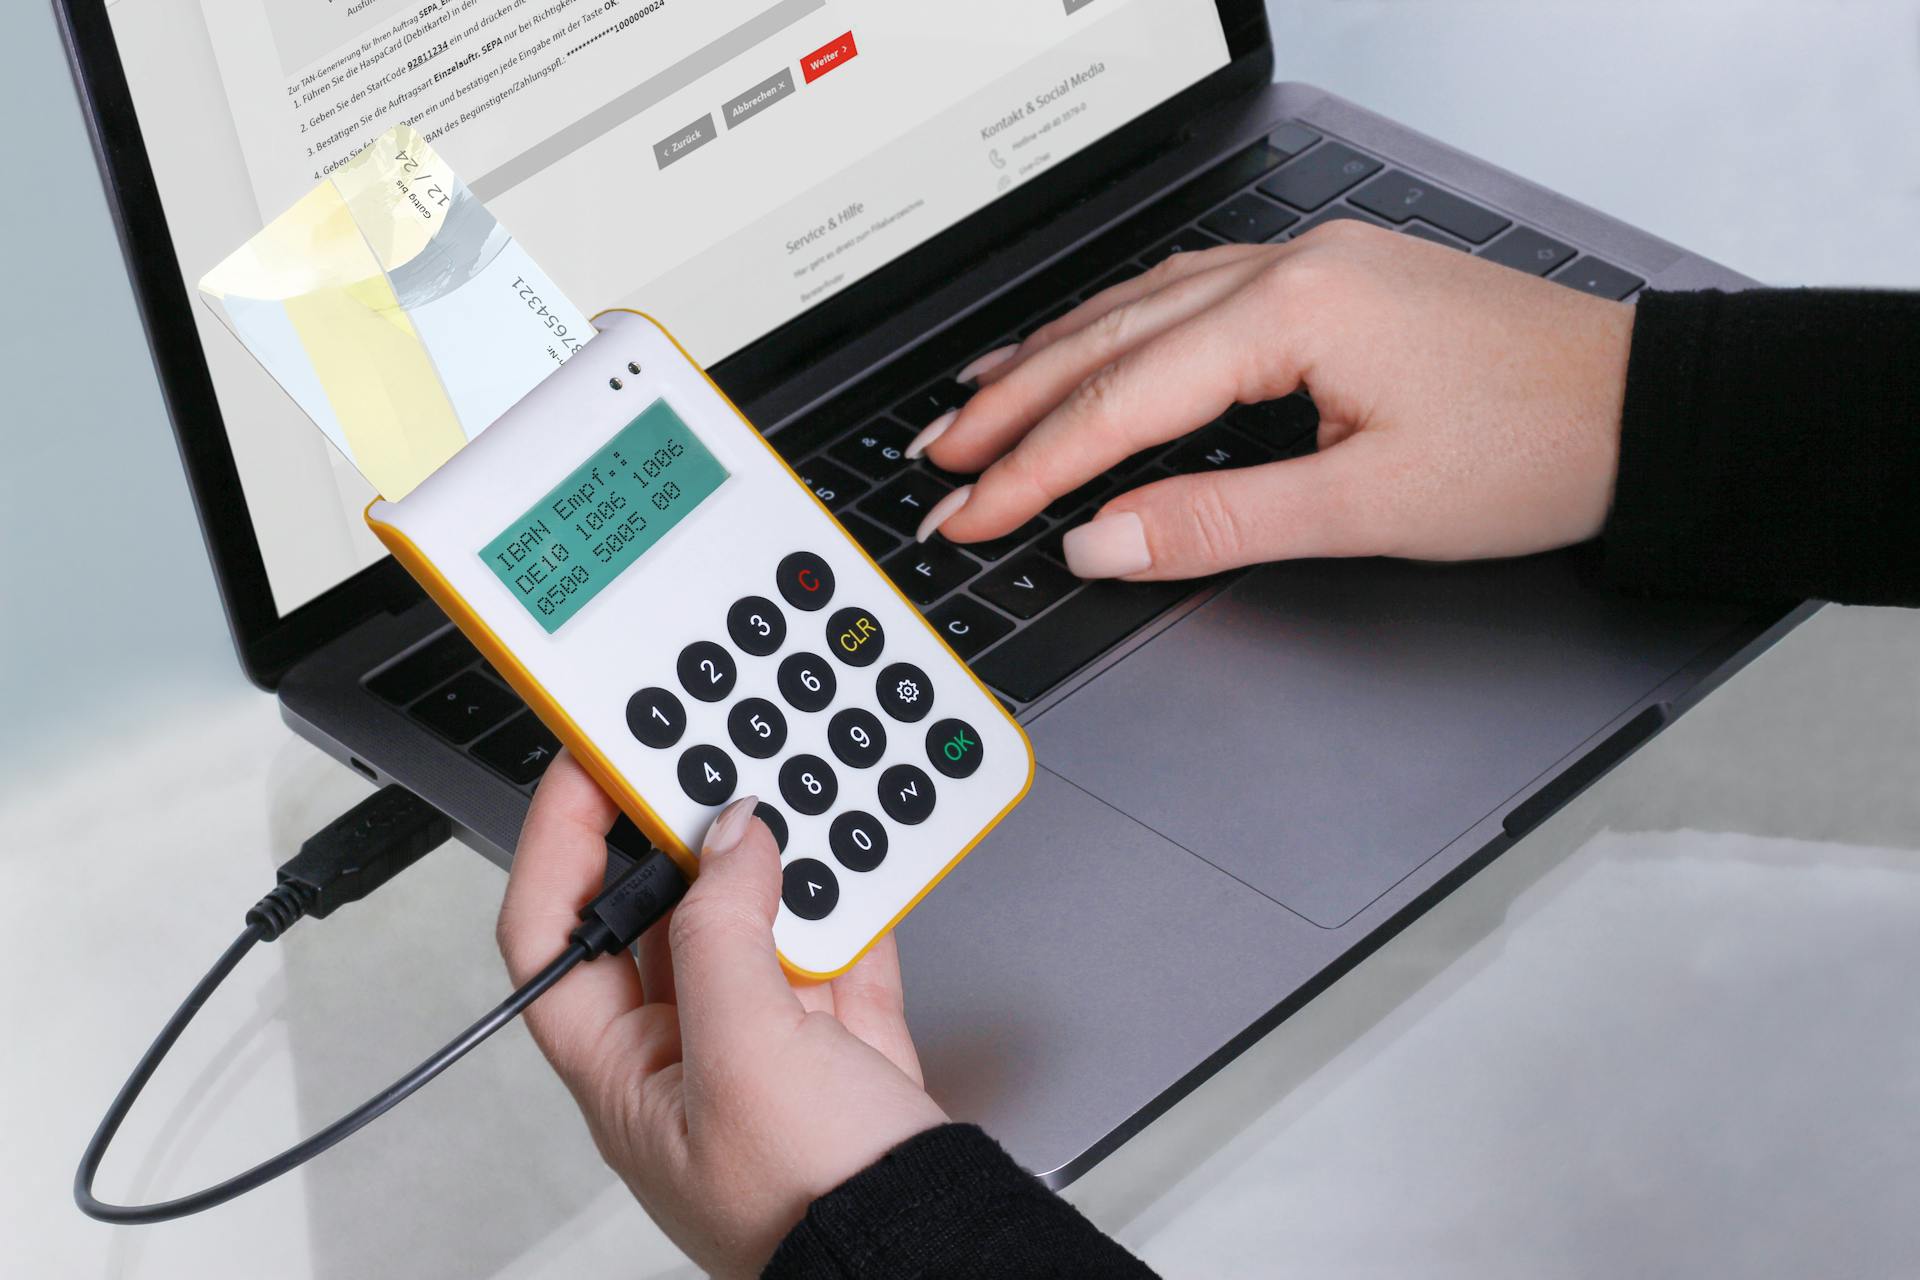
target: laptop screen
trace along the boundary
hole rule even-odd
[[[575,302],[589,313],[623,305],[653,314],[707,365],[728,356],[1227,64],[1230,50],[1213,0],[167,0],[109,0],[109,15],[182,271],[189,284],[384,129],[405,120],[426,136]],[[284,616],[385,554],[360,518],[371,492],[207,310],[194,312],[277,611]]]

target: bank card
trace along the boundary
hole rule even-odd
[[[383,497],[398,501],[570,357],[594,332],[588,317],[571,303],[421,136],[399,125],[364,149],[200,280],[200,292],[228,327]]]

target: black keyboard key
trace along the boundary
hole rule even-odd
[[[901,545],[902,539],[863,516],[849,512],[840,514],[838,518],[846,530],[874,560],[881,560]]]
[[[503,722],[523,705],[513,693],[477,671],[466,671],[422,698],[409,709],[412,715],[440,736],[457,745],[463,745]]]
[[[871,484],[843,466],[821,456],[816,456],[796,469],[802,481],[824,505],[836,511],[865,495],[872,488]]]
[[[859,510],[888,528],[907,537],[912,537],[928,512],[949,490],[949,486],[924,471],[916,469],[901,474],[860,505]]]
[[[1380,170],[1381,163],[1337,142],[1326,142],[1291,162],[1260,184],[1260,191],[1302,211],[1317,210]]]
[[[819,712],[831,703],[837,690],[837,677],[824,659],[810,653],[801,652],[791,655],[783,661],[777,671],[776,683],[780,692],[789,704],[804,712]]]
[[[1101,500],[1116,487],[1116,481],[1109,475],[1100,475],[1056,499],[1045,508],[1044,514],[1049,518],[1062,519],[1070,517]]]
[[[990,686],[1019,701],[1031,702],[1120,642],[1198,588],[1191,582],[1134,583],[1103,581],[1092,583],[1047,615],[997,647],[976,666],[977,675]]]
[[[900,423],[882,418],[868,424],[827,450],[831,458],[874,480],[886,480],[907,465],[903,452],[916,433]]]
[[[1014,624],[983,603],[963,593],[953,597],[928,614],[928,621],[961,659],[967,661],[1011,632]]]
[[[676,672],[681,684],[692,697],[706,702],[722,702],[731,694],[737,680],[737,666],[731,654],[718,643],[704,640],[690,643],[680,652],[676,664]]]
[[[367,680],[367,687],[378,696],[398,706],[408,703],[479,660],[479,654],[459,631],[450,629]]]
[[[913,603],[924,608],[972,578],[981,571],[981,565],[943,539],[934,538],[923,544],[908,546],[884,564],[883,569]]]
[[[767,759],[777,755],[786,742],[788,731],[785,715],[766,698],[744,698],[730,709],[727,719],[729,737],[740,752],[753,759]]]
[[[1553,277],[1555,282],[1583,292],[1614,300],[1625,300],[1644,286],[1645,280],[1590,255],[1580,257],[1565,269]]]
[[[530,712],[523,712],[476,742],[471,749],[474,755],[517,785],[524,786],[537,780],[544,772],[560,745],[557,738]]]
[[[1220,424],[1215,424],[1194,433],[1166,457],[1166,464],[1178,474],[1235,469],[1271,460],[1274,455],[1272,451],[1243,435]]]
[[[1462,252],[1471,252],[1467,246],[1454,238],[1417,221],[1409,223],[1401,229],[1404,234]]]
[[[852,871],[864,873],[874,870],[883,862],[889,847],[889,838],[883,825],[872,815],[857,809],[836,816],[829,829],[829,848],[836,860]]]
[[[784,599],[795,608],[810,612],[818,611],[831,600],[836,585],[832,569],[822,557],[810,551],[797,551],[784,556],[774,572],[777,586]]]
[[[1296,239],[1326,224],[1338,221],[1355,221],[1383,228],[1387,225],[1371,215],[1343,203],[1319,214],[1294,228],[1288,237]]]
[[[1487,247],[1481,254],[1484,259],[1539,276],[1546,276],[1572,259],[1576,250],[1529,228],[1516,227]]]
[[[1045,530],[1047,522],[1041,517],[1035,517],[1011,533],[987,541],[963,544],[969,554],[983,561],[994,562],[1021,548]]]
[[[1031,619],[1073,592],[1081,583],[1071,573],[1035,552],[1029,552],[982,578],[971,588],[974,594],[1017,618]]]
[[[1395,169],[1381,175],[1351,195],[1351,202],[1397,225],[1417,219],[1438,227],[1476,245],[1483,244],[1512,225],[1511,220]]]
[[[1137,263],[1129,263],[1098,280],[1087,288],[1086,295],[1090,298],[1113,287],[1136,279],[1145,270]]]
[[[1226,414],[1225,421],[1231,428],[1276,451],[1316,432],[1319,424],[1318,409],[1310,399],[1302,395],[1291,395],[1276,400],[1234,407]]]
[[[1299,155],[1320,140],[1320,135],[1300,124],[1289,122],[1278,127],[1269,134],[1267,144],[1287,158]]]
[[[977,730],[966,721],[956,718],[948,718],[934,724],[928,731],[924,740],[929,760],[937,770],[949,778],[963,780],[976,772],[984,756]]]
[[[1078,305],[1078,300],[1075,299],[1059,303],[1034,316],[1026,322],[1023,328],[1026,333],[1030,334],[1071,313]]]
[[[923,389],[894,408],[893,415],[917,431],[948,411],[961,407],[971,395],[971,389],[949,378],[940,380]]]
[[[1189,227],[1151,247],[1140,255],[1140,260],[1149,268],[1178,253],[1194,252],[1221,245],[1224,241],[1220,238],[1197,228]]]
[[[1239,243],[1263,243],[1287,229],[1299,220],[1299,215],[1288,210],[1256,193],[1248,192],[1235,198],[1214,211],[1201,221],[1201,227],[1224,240]]]

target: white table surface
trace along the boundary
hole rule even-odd
[[[1829,608],[1080,1182],[1071,1198],[1167,1275],[1901,1275],[1920,1257],[1920,786],[1920,617]],[[4,237],[22,293],[0,325],[7,398],[0,496],[13,522],[81,566],[30,589],[9,582],[0,623],[0,932],[8,976],[0,1011],[0,1274],[27,1276],[678,1276],[692,1273],[600,1164],[567,1097],[516,1026],[409,1104],[318,1163],[212,1215],[134,1232],[87,1223],[67,1199],[72,1165],[100,1110],[165,1013],[227,940],[289,846],[366,791],[363,783],[290,735],[232,661],[49,18],[31,0],[0,15],[0,98],[8,122]],[[1769,281],[1920,286],[1920,0],[1315,0],[1273,7],[1283,75],[1320,83]],[[104,1178],[113,1195],[159,1197],[225,1174],[333,1118],[499,995],[505,982],[489,934],[503,878],[489,863],[458,850],[431,858],[367,905],[255,954],[151,1086]],[[113,552],[38,479],[86,454],[119,485],[142,536]]]

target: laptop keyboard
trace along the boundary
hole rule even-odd
[[[1337,219],[1357,219],[1467,252],[1603,297],[1628,300],[1645,285],[1633,274],[1306,127],[1288,123],[962,320],[948,332],[772,438],[806,483],[985,683],[1015,707],[1032,703],[1208,583],[1083,583],[1065,569],[1061,537],[1116,492],[1166,476],[1248,466],[1312,452],[1319,418],[1305,395],[1233,409],[1209,427],[1138,455],[1056,502],[1020,529],[991,542],[961,546],[937,537],[919,546],[910,541],[926,511],[965,478],[905,458],[903,450],[921,428],[971,394],[953,375],[977,354],[1012,343],[1101,291],[1173,255],[1226,243],[1280,242]],[[524,790],[536,783],[560,745],[458,632],[448,629],[366,677],[369,690]]]

